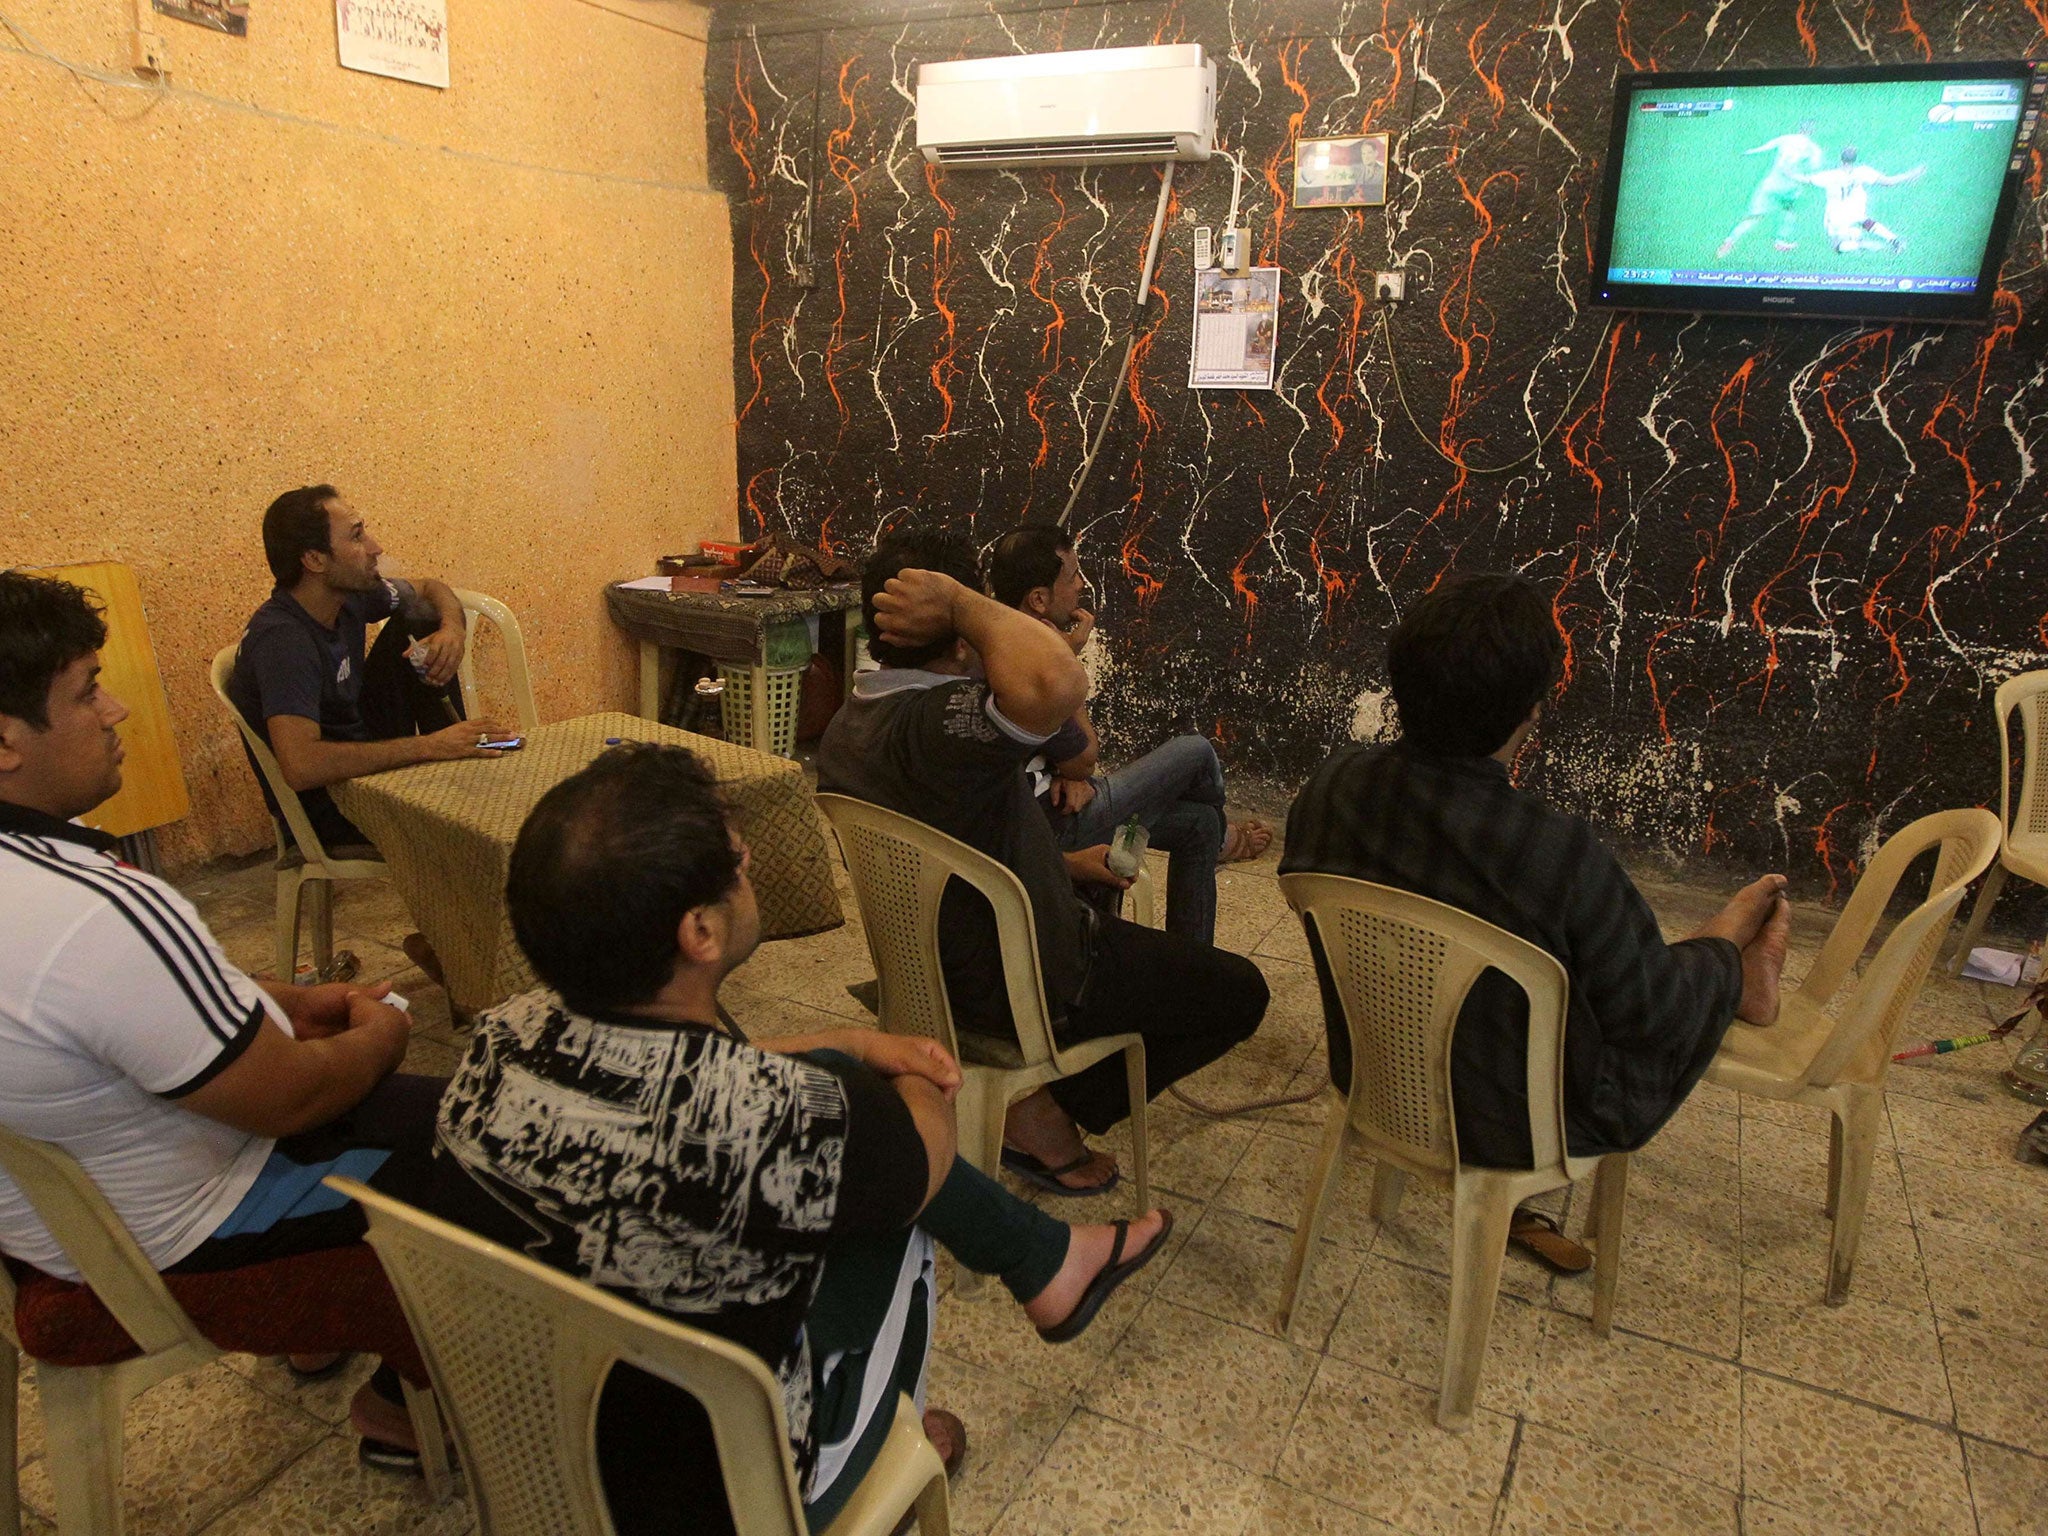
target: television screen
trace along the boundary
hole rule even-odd
[[[1621,307],[1940,320],[1987,319],[2036,123],[2048,92],[2048,65],[2017,62],[1818,70],[1623,75],[1618,81],[1603,215],[1595,250],[1594,303]]]

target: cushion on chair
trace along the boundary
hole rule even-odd
[[[371,1247],[358,1243],[231,1270],[164,1276],[167,1288],[204,1337],[224,1351],[269,1355],[354,1350],[381,1356],[409,1381],[424,1387],[428,1376],[397,1299]],[[57,1366],[100,1366],[135,1357],[140,1349],[88,1286],[55,1278],[11,1259],[6,1262],[18,1285],[15,1320],[23,1352],[41,1362]]]

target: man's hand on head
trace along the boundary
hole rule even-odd
[[[461,626],[444,625],[418,643],[425,647],[424,680],[432,687],[445,687],[456,675],[465,652],[466,636]]]
[[[913,649],[945,638],[956,631],[955,603],[965,589],[949,575],[929,570],[906,568],[890,579],[874,597],[874,607],[880,638],[891,644]]]

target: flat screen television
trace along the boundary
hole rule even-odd
[[[1852,316],[1883,320],[1982,321],[1988,318],[2048,81],[2048,63],[2011,62],[1623,75],[1617,81],[1602,217],[1596,233],[1592,301],[1608,307],[1782,315]]]

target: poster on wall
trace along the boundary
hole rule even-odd
[[[1240,278],[1215,269],[1196,273],[1190,388],[1272,389],[1274,377],[1281,268],[1256,266]]]
[[[336,19],[340,64],[351,69],[446,89],[450,84],[446,0],[336,0]]]
[[[1344,137],[1306,138],[1296,141],[1293,204],[1298,208],[1378,206],[1385,205],[1390,134],[1380,133]]]
[[[246,36],[248,23],[248,0],[153,0],[153,9],[157,13],[233,36]]]

